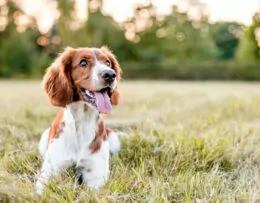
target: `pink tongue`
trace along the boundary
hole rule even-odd
[[[109,114],[111,111],[112,107],[109,96],[108,96],[107,92],[94,92],[95,97],[96,101],[97,109],[98,107],[99,112],[105,114]]]

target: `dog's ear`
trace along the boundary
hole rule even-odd
[[[120,103],[121,99],[121,93],[120,95],[118,84],[117,85],[113,91],[112,90],[110,99],[112,104],[114,105],[118,105]]]
[[[121,78],[122,70],[115,56],[109,48],[105,46],[104,45],[101,49],[108,57],[111,62],[111,66],[112,68],[116,73],[117,84],[113,91],[112,90],[110,99],[112,104],[114,105],[118,105],[120,102],[120,96],[119,85]]]
[[[48,96],[51,104],[55,106],[65,107],[68,104],[73,101],[73,88],[71,76],[71,68],[72,58],[75,51],[75,50],[69,47],[62,52],[47,70],[45,75],[44,76],[42,84],[44,88],[44,89]]]

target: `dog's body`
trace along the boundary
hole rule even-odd
[[[46,92],[50,98],[52,104],[63,107],[58,114],[51,127],[44,132],[39,144],[39,150],[44,160],[36,186],[39,193],[41,193],[50,176],[55,176],[62,168],[66,168],[75,165],[77,174],[80,182],[84,181],[89,187],[98,188],[103,185],[108,180],[109,174],[109,151],[116,152],[120,151],[120,143],[117,135],[111,130],[105,127],[102,117],[100,114],[101,110],[107,113],[111,110],[108,100],[108,94],[112,104],[118,104],[119,100],[118,83],[121,75],[112,76],[108,79],[103,75],[108,72],[120,74],[119,66],[113,55],[105,48],[105,52],[99,49],[87,49],[73,50],[74,55],[70,53],[66,53],[60,56],[48,70],[45,76],[44,83]],[[67,71],[68,77],[64,79],[60,75],[53,78],[53,71]],[[83,71],[78,67],[73,66],[74,61],[73,56],[78,55],[81,51],[79,59],[75,64],[84,64]],[[111,68],[101,63],[100,56],[111,62]],[[89,61],[93,60],[91,67],[89,64],[89,69],[85,69],[85,63],[84,58],[88,58]],[[61,63],[70,56],[69,69],[67,65],[57,64],[57,60]],[[81,74],[73,78],[73,71],[78,68]],[[66,95],[73,87],[72,95]],[[61,87],[57,84],[57,80],[61,80]],[[110,88],[104,92],[100,90],[105,88]],[[64,95],[58,95],[61,90]],[[67,85],[63,82],[72,82]],[[63,90],[58,89],[63,87]]]

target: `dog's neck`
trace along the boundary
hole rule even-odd
[[[99,113],[97,109],[90,104],[86,102],[82,101],[78,101],[70,104],[66,106],[65,114],[67,114],[68,118],[73,119],[73,123],[75,124],[75,128],[76,134],[80,142],[91,142],[95,137],[96,130],[97,128],[97,124],[99,116]]]
[[[95,119],[96,121],[97,122],[99,114],[98,110],[90,104],[88,102],[80,101],[76,101],[78,102],[74,102],[66,106],[66,109],[70,111],[70,112],[74,118],[76,123],[78,122],[82,122],[83,117],[84,119],[84,121],[88,122],[88,120],[90,120]]]

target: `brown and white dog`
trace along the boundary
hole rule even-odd
[[[117,60],[110,50],[105,47],[99,48],[66,48],[48,69],[43,80],[43,85],[52,105],[61,107],[61,108],[51,127],[44,132],[39,143],[39,150],[44,160],[36,185],[38,194],[42,192],[50,177],[57,175],[61,168],[74,166],[81,182],[85,182],[89,187],[98,188],[104,184],[108,179],[109,175],[109,152],[117,153],[120,149],[120,142],[116,133],[105,127],[103,120],[100,114],[102,113],[109,114],[113,105],[117,105],[120,101],[120,95],[118,86],[121,75],[121,69]]]

